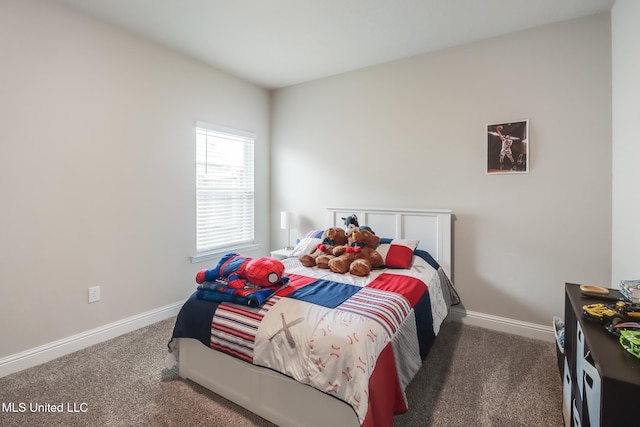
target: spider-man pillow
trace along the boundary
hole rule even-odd
[[[405,269],[411,267],[414,251],[419,244],[419,240],[392,239],[382,238],[380,243],[376,250],[382,257],[384,262],[384,266],[390,268],[401,268]]]

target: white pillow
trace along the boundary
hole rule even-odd
[[[323,241],[319,238],[315,238],[305,237],[300,240],[294,248],[290,256],[298,257],[302,255],[309,254]]]

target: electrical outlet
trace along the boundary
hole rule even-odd
[[[89,287],[88,290],[88,302],[91,303],[98,302],[100,299],[100,288],[99,286],[95,286],[93,287]]]

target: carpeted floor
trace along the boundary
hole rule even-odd
[[[0,379],[0,426],[271,426],[274,425],[195,384],[179,378],[175,369],[165,369],[166,344],[171,335],[174,319],[169,319],[50,362]],[[408,388],[409,412],[395,417],[393,427],[414,426],[539,426],[550,427],[563,425],[561,405],[562,393],[554,344],[510,335],[457,323],[446,323],[443,328],[423,367]]]

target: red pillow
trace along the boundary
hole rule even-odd
[[[411,267],[413,257],[413,253],[420,241],[416,240],[407,240],[395,239],[388,243],[380,244],[376,249],[382,257],[386,267],[395,268],[402,268],[406,269]]]

